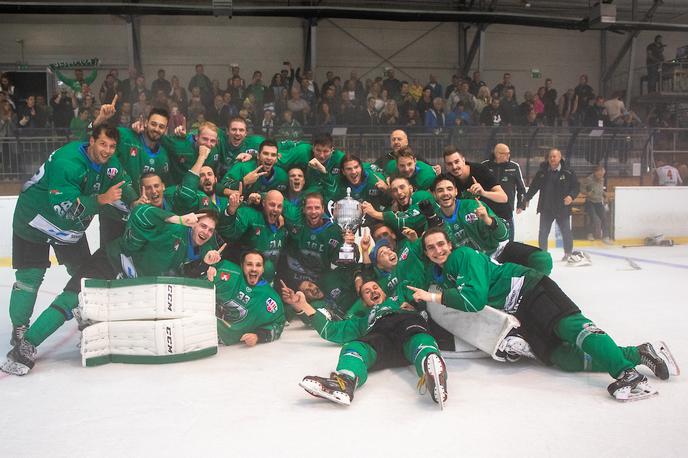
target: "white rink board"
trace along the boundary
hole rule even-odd
[[[615,238],[620,240],[625,239],[643,238],[659,234],[663,234],[666,238],[688,237],[688,187],[651,187],[615,187],[615,215],[614,219],[615,231]]]

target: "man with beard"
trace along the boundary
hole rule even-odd
[[[391,161],[387,164],[385,172],[388,176],[399,176],[406,177],[416,190],[428,190],[436,176],[435,170],[429,165],[422,161],[417,160],[413,151],[408,147],[403,147],[397,153],[397,159]]]
[[[171,275],[201,276],[203,268],[203,260],[206,253],[217,246],[213,237],[218,215],[212,212],[179,216],[153,206],[144,204],[135,207],[127,223],[124,235],[102,247],[84,261],[65,287],[63,291],[29,328],[8,354],[8,359],[0,369],[14,375],[26,375],[34,365],[37,354],[36,347],[57,330],[64,322],[73,318],[73,310],[77,307],[82,278],[111,279]]]
[[[426,320],[402,296],[388,296],[375,281],[367,281],[361,287],[360,296],[370,312],[365,316],[339,321],[331,321],[321,310],[317,310],[310,305],[301,291],[295,292],[283,284],[282,298],[300,314],[306,315],[307,319],[323,338],[332,342],[343,344],[336,370],[328,377],[307,376],[299,383],[309,394],[343,405],[350,405],[356,388],[362,386],[367,379],[368,372],[387,368],[407,366],[413,364],[420,379],[418,386],[425,385],[433,400],[442,407],[447,398],[447,370],[434,338],[428,333]]]
[[[222,132],[219,136],[219,148],[221,152],[221,160],[219,164],[219,168],[215,168],[219,175],[222,175],[232,168],[235,163],[247,161],[252,158],[257,156],[261,145],[265,138],[258,135],[248,135],[246,120],[238,116],[230,119],[227,126],[227,133]]]
[[[269,274],[265,276],[270,280],[274,275],[274,269],[277,264],[280,255],[285,245],[286,229],[281,222],[284,198],[280,192],[275,190],[268,191],[260,204],[262,208],[258,209],[241,203],[241,184],[238,192],[230,195],[226,209],[221,215],[218,230],[221,237],[237,249],[232,252],[238,257],[243,252],[249,250],[255,250],[261,253],[265,259],[265,271]]]
[[[281,298],[263,277],[264,269],[264,257],[257,251],[251,250],[244,253],[241,258],[240,266],[225,260],[208,269],[207,278],[216,286],[216,308],[218,336],[223,344],[230,345],[242,342],[248,347],[252,347],[259,343],[272,342],[280,337],[285,323],[284,308]]]
[[[357,156],[347,153],[341,162],[341,168],[342,174],[334,180],[334,184],[328,188],[325,192],[328,196],[328,200],[337,201],[346,197],[349,188],[351,191],[351,197],[360,202],[369,202],[377,211],[382,211],[391,204],[387,192],[388,186],[384,179],[384,175],[376,173],[368,164],[364,164]]]
[[[277,165],[287,170],[295,167],[299,167],[306,172],[306,183],[308,187],[317,186],[323,191],[328,183],[328,175],[338,178],[341,172],[340,167],[341,161],[345,155],[344,152],[333,147],[333,140],[330,134],[324,133],[314,137],[312,146],[307,143],[301,143],[280,155]]]
[[[609,335],[581,313],[577,305],[548,277],[532,269],[511,263],[496,265],[486,256],[467,247],[459,247],[452,251],[453,247],[446,233],[440,227],[427,230],[422,239],[423,249],[431,263],[428,267],[427,282],[437,284],[441,289],[441,293],[431,293],[423,289],[411,287],[414,300],[439,303],[464,312],[478,312],[487,306],[502,310],[517,317],[521,324],[519,331],[529,346],[528,351],[521,347],[523,355],[533,356],[545,364],[558,366],[566,370],[582,370],[586,358],[592,370],[608,372],[616,380],[608,386],[609,395],[620,401],[642,399],[657,393],[647,382],[647,378],[634,368],[638,365],[646,365],[658,377],[665,380],[678,373],[678,367],[666,362],[674,360],[666,345],[655,347],[648,343],[635,347],[619,347]],[[578,367],[571,363],[577,358],[579,362]],[[666,360],[658,355],[658,351],[664,354]]]
[[[377,160],[373,165],[377,171],[387,171],[389,162],[397,159],[399,152],[404,148],[410,147],[408,137],[405,131],[399,129],[393,131],[390,135],[390,145],[392,150]],[[437,175],[441,172],[441,167],[438,165],[431,166]],[[428,162],[421,157],[417,159],[427,164]]]
[[[267,139],[260,144],[257,159],[251,159],[245,162],[236,163],[226,174],[223,178],[220,184],[216,186],[216,191],[228,196],[238,189],[241,183],[243,194],[248,195],[252,193],[263,193],[273,189],[283,193],[287,190],[288,180],[286,172],[281,168],[275,167],[278,157],[278,148],[275,141]]]
[[[192,168],[185,173],[180,184],[174,187],[175,203],[182,209],[181,212],[194,211],[204,208],[212,208],[221,214],[227,206],[228,202],[227,197],[216,193],[217,177],[211,167],[204,165],[207,158],[210,153],[210,149],[206,146],[200,146],[196,162]]]

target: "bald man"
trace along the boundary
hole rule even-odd
[[[519,164],[510,160],[510,149],[507,144],[499,143],[494,147],[492,158],[482,163],[493,175],[507,196],[507,206],[510,213],[510,218],[504,218],[509,230],[509,240],[514,241],[514,225],[513,218],[514,202],[518,202],[516,212],[519,213],[523,210],[523,199],[525,192],[524,182]]]

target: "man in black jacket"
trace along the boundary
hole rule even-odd
[[[570,223],[571,204],[578,194],[580,187],[575,174],[572,170],[567,168],[561,154],[560,150],[553,148],[547,153],[545,162],[542,163],[525,196],[524,203],[527,208],[528,203],[537,192],[541,190],[537,210],[540,214],[539,237],[539,247],[543,250],[547,250],[548,237],[552,223],[555,219],[561,231],[565,254],[563,260],[569,260],[573,250],[573,242]]]
[[[519,164],[510,160],[510,150],[507,144],[500,143],[494,146],[492,158],[482,163],[492,174],[507,196],[507,203],[504,207],[505,210],[509,209],[509,218],[504,217],[505,222],[509,230],[509,240],[514,241],[514,226],[513,215],[514,203],[517,203],[517,214],[524,210],[523,199],[525,192],[525,187],[521,171]]]

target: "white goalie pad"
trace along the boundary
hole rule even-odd
[[[82,363],[83,367],[99,365],[112,362],[142,364],[159,364],[185,361],[197,359],[217,353],[218,340],[216,318],[209,315],[196,315],[192,317],[152,321],[118,321],[97,323],[86,328],[82,332],[81,345]]]
[[[199,314],[215,317],[215,298],[214,287],[209,281],[172,277],[143,277],[138,279],[104,280],[82,279],[82,287],[79,296],[79,304],[82,320],[99,322],[110,321],[167,319],[181,318]]]
[[[502,311],[487,306],[479,312],[465,312],[447,307],[442,304],[427,302],[427,311],[435,322],[455,336],[456,350],[457,354],[462,355],[453,357],[472,358],[481,357],[474,354],[476,348],[493,358],[499,344],[512,329],[520,326],[518,319]]]

